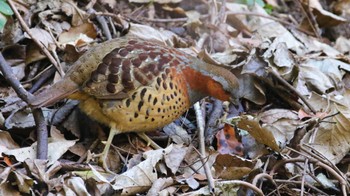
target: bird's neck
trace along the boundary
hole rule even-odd
[[[188,85],[188,90],[190,98],[190,100],[192,104],[198,101],[204,97],[207,96],[211,96],[220,100],[224,101],[228,101],[230,96],[228,92],[225,91],[220,83],[216,81],[211,77],[209,73],[207,75],[205,69],[199,70],[194,69],[191,67],[185,67],[183,70],[184,75]]]

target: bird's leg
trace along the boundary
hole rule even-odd
[[[158,145],[143,132],[139,132],[141,133],[137,133],[139,137],[143,139],[145,141],[146,141],[148,146],[151,146],[155,149],[163,149]]]
[[[119,134],[119,130],[117,129],[116,128],[114,124],[112,124],[110,130],[109,137],[108,135],[108,140],[106,141],[104,149],[102,153],[96,156],[99,157],[99,161],[98,161],[101,166],[106,170],[104,171],[111,172],[108,167],[107,164],[107,159],[108,153],[114,137],[115,135]]]

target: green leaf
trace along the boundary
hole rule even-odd
[[[247,3],[248,1],[248,5],[254,5],[255,3],[262,7],[264,7],[265,4],[263,0],[248,0]]]
[[[238,0],[234,2],[242,4],[246,5],[251,6],[253,6],[255,3],[261,6],[262,7],[264,7],[265,4],[263,0]]]
[[[272,5],[268,4],[267,3],[264,7],[265,11],[269,14],[271,14],[274,8]]]
[[[0,0],[0,13],[3,13],[5,15],[12,15],[13,13],[12,9],[10,7],[7,3],[8,2],[6,2],[2,0]]]
[[[2,14],[0,12],[0,32],[2,32],[5,25],[7,21],[6,17]]]

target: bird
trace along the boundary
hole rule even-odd
[[[112,141],[115,135],[129,132],[142,133],[164,127],[180,117],[184,113],[195,103],[205,97],[210,96],[225,101],[237,102],[239,98],[239,82],[236,76],[227,69],[220,66],[207,63],[176,48],[168,46],[158,41],[141,39],[142,38],[124,36],[97,44],[85,52],[69,69],[63,78],[49,88],[37,93],[33,98],[29,100],[29,104],[32,108],[47,107],[63,99],[72,99],[79,100],[79,106],[81,110],[94,120],[110,127],[110,132],[104,149],[99,158],[99,163],[108,171],[107,157]]]

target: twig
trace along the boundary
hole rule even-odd
[[[246,15],[255,16],[263,18],[266,18],[271,20],[276,21],[282,24],[290,26],[308,35],[314,35],[313,33],[305,30],[293,24],[277,18],[272,16],[260,14],[259,13],[247,12],[241,12],[227,11],[226,14],[229,15]]]
[[[272,69],[270,67],[268,70],[269,74],[270,73],[279,81],[290,90],[296,94],[298,95],[298,96],[306,105],[315,115],[317,111],[316,110],[308,101],[304,96],[300,93],[291,85],[286,81],[277,73]]]
[[[202,112],[201,111],[199,102],[198,102],[194,104],[195,113],[196,113],[197,124],[199,131],[199,135],[198,133],[199,139],[199,147],[200,153],[199,155],[201,160],[204,160],[206,152],[205,151],[205,147],[204,128],[204,120],[202,116]],[[215,186],[213,177],[209,166],[208,162],[204,162],[202,161],[204,165],[204,169],[208,182],[209,189],[211,193],[214,193]]]
[[[322,40],[322,37],[321,37],[319,32],[317,30],[314,24],[318,24],[317,23],[314,16],[313,16],[311,12],[307,12],[306,11],[300,0],[294,0],[294,2],[298,2],[297,3],[300,7],[300,8],[302,11],[305,17],[306,17],[309,24],[312,30],[318,39]],[[308,4],[309,11],[310,11],[310,4]]]
[[[112,38],[116,36],[117,34],[116,27],[115,29],[114,23],[112,17],[108,17],[109,23],[113,33],[112,34]]]
[[[37,158],[40,159],[47,159],[47,155],[48,145],[47,137],[48,135],[44,117],[41,109],[37,108],[32,110],[34,119],[36,124],[37,132]],[[27,92],[21,84],[17,79],[12,71],[11,67],[8,65],[1,52],[0,54],[0,70],[5,78],[9,83],[21,99],[28,103],[28,100],[34,96],[31,93]]]
[[[55,74],[56,70],[53,66],[51,66],[47,67],[50,69],[45,69],[44,72],[39,73],[38,75],[39,75],[43,76],[41,77],[34,83],[32,87],[29,91],[31,93],[33,93],[39,89],[43,84],[44,83]],[[40,74],[43,73],[42,75]]]
[[[305,184],[305,180],[308,167],[308,159],[305,159],[304,164],[302,175],[302,179],[301,182],[302,180],[301,187],[300,196],[304,196]],[[311,169],[310,172],[312,172]]]
[[[123,35],[128,32],[129,28],[130,28],[130,24],[129,22],[125,20],[126,19],[119,14],[117,16],[116,14],[103,12],[104,13],[98,12],[96,12],[91,15],[91,16],[95,17],[100,16],[107,16],[113,19],[114,23],[115,21],[116,23],[117,24],[111,23],[112,28],[114,33],[116,33],[115,29],[117,26],[118,31]],[[133,18],[129,18],[130,20],[134,20]]]
[[[261,174],[257,174],[254,178],[252,182],[253,185],[256,186],[258,182],[261,178],[265,178],[271,181],[276,187],[277,194],[280,196],[280,193],[277,185],[272,176],[266,173],[259,173]]]
[[[338,180],[341,186],[342,191],[344,196],[347,195],[347,191],[346,184],[347,186],[347,181],[333,169],[329,166],[317,160],[310,157],[309,156],[308,160],[318,166],[326,170]],[[292,159],[283,160],[274,165],[274,166],[270,172],[270,175],[273,175],[277,169],[278,168],[283,165],[287,163],[294,163],[301,162],[305,162],[306,159],[304,158],[290,158]]]
[[[327,165],[331,165],[329,166],[334,170],[340,175],[342,175],[342,173],[339,169],[339,168],[334,165],[328,158],[324,156],[316,149],[315,149],[311,146],[307,144],[302,144],[304,145],[300,145],[300,150],[308,154],[309,156],[306,155],[305,157],[309,157],[310,156],[316,159],[316,160],[321,162]],[[311,151],[308,150],[304,147],[306,147],[310,148]],[[346,178],[347,177],[343,176],[343,179],[346,180]],[[350,186],[350,184],[347,185]]]
[[[7,0],[11,8],[19,21],[21,25],[24,30],[38,46],[41,50],[47,57],[50,61],[56,68],[60,75],[63,76],[64,74],[64,73],[61,66],[59,65],[51,54],[48,50],[41,42],[37,40],[31,32],[29,28],[17,10],[12,0]]]
[[[303,183],[300,181],[291,181],[290,179],[286,180],[275,179],[275,182],[278,183],[288,183],[299,184]],[[320,193],[320,195],[328,195],[328,194],[319,189],[312,185],[306,182],[305,181],[305,185],[310,188]]]
[[[7,62],[4,58],[1,52],[0,54],[0,70],[5,78],[13,88],[18,96],[23,100],[26,102],[33,98],[33,95],[25,90],[21,83],[18,81],[16,77],[12,71],[11,67],[9,66]]]
[[[157,22],[161,23],[176,22],[184,22],[188,21],[188,20],[187,16],[186,18],[177,18],[161,19],[162,18],[155,19],[141,18],[141,20],[144,20],[148,22]],[[209,17],[209,15],[202,15],[201,14],[200,19],[205,19]]]
[[[216,185],[227,184],[235,184],[244,186],[251,189],[251,190],[255,191],[258,195],[262,196],[264,195],[262,191],[259,188],[252,184],[244,181],[238,180],[232,180],[228,181],[220,181],[215,183]]]
[[[44,115],[40,107],[35,109],[32,109],[32,111],[34,119],[36,125],[37,133],[37,158],[40,159],[47,159],[48,151],[48,133]]]
[[[106,37],[108,41],[112,39],[112,36],[107,24],[106,20],[103,16],[99,15],[96,15],[96,19],[100,25],[102,29],[102,31]],[[96,12],[93,8],[89,8],[88,11],[89,14],[95,14]]]

